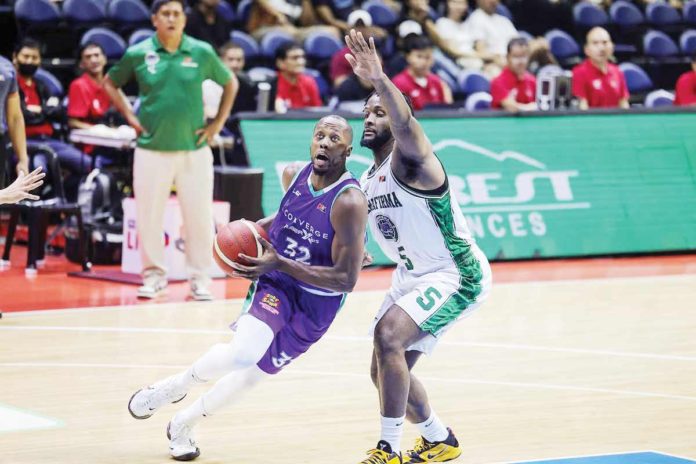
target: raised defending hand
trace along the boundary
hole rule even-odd
[[[280,264],[280,258],[272,244],[262,237],[257,237],[263,248],[263,254],[259,257],[255,258],[242,254],[239,255],[240,258],[249,263],[249,265],[244,265],[233,262],[231,266],[235,271],[234,276],[246,278],[250,280],[256,280],[262,275],[277,269]]]
[[[380,78],[383,73],[381,62],[376,50],[373,37],[369,37],[369,44],[360,32],[356,32],[355,29],[351,29],[348,35],[345,36],[345,41],[351,53],[345,55],[347,60],[352,67],[355,74],[360,77],[367,80],[375,80]]]

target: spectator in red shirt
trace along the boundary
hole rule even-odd
[[[353,74],[352,68],[345,58],[346,54],[350,53],[350,49],[346,46],[333,55],[330,64],[330,76],[334,89],[337,89],[343,81]],[[374,37],[376,41],[378,37],[372,35],[372,31],[376,29],[372,27],[372,18],[368,12],[364,10],[354,10],[348,15],[347,22],[348,26],[363,34],[365,38]]]
[[[675,91],[675,99],[674,104],[677,106],[696,105],[696,53],[694,53],[691,58],[691,62],[692,70],[685,73],[680,76],[676,84]]]
[[[411,98],[415,110],[423,109],[427,104],[451,104],[453,101],[451,89],[438,76],[431,72],[434,63],[432,42],[425,35],[408,37],[404,44],[407,68],[392,79],[396,87]]]
[[[13,57],[13,62],[17,71],[17,79],[20,91],[20,100],[25,123],[28,147],[39,145],[47,145],[56,152],[62,168],[71,173],[65,182],[66,192],[69,200],[75,200],[80,176],[88,172],[91,167],[91,162],[89,157],[73,146],[53,137],[55,132],[50,120],[58,120],[61,115],[60,101],[57,97],[51,96],[42,83],[34,78],[41,62],[40,43],[27,37],[17,45]],[[46,172],[45,162],[40,156],[34,158],[34,164],[42,166]]]
[[[276,112],[283,113],[290,109],[297,109],[309,107],[317,107],[323,105],[316,82],[313,77],[304,74],[306,61],[305,53],[302,47],[294,42],[281,45],[276,51],[275,61],[278,72],[277,77],[277,90],[275,104]]]
[[[81,76],[71,82],[68,95],[68,124],[70,128],[85,129],[102,122],[104,117],[111,106],[111,100],[102,85],[104,77],[104,68],[106,64],[106,56],[101,46],[95,43],[88,43],[81,47],[79,55],[80,59],[79,66],[83,72]]]
[[[491,82],[492,108],[501,108],[511,112],[537,110],[535,99],[536,87],[536,79],[528,70],[530,48],[526,38],[515,38],[508,43],[507,52],[507,65],[502,71],[500,75]]]
[[[583,110],[598,107],[612,107],[629,108],[629,94],[623,74],[619,67],[608,61],[613,57],[614,45],[608,32],[600,27],[595,27],[588,32],[584,49],[587,60],[573,68],[572,89],[573,93],[579,100],[579,108]]]

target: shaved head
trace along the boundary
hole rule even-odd
[[[315,127],[315,131],[321,125],[323,125],[336,128],[340,128],[344,133],[348,144],[352,143],[353,136],[353,132],[352,128],[346,119],[338,115],[329,115],[322,118],[316,123]]]

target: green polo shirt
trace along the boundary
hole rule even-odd
[[[231,79],[230,71],[225,67],[209,44],[184,35],[178,50],[170,54],[161,44],[156,35],[129,48],[119,62],[109,70],[108,75],[117,87],[122,87],[135,76],[139,88],[140,106],[138,117],[145,131],[138,139],[138,147],[159,151],[193,151],[206,143],[198,146],[195,132],[205,126],[203,107],[202,82],[208,78],[223,86]]]

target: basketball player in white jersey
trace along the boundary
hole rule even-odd
[[[450,190],[446,174],[419,122],[414,117],[408,101],[384,73],[372,39],[367,42],[361,34],[352,30],[345,40],[352,54],[346,56],[356,75],[371,82],[376,90],[366,101],[364,112],[364,130],[361,145],[373,150],[374,164],[363,176],[361,185],[368,198],[369,226],[382,251],[397,264],[392,283],[373,325],[374,345],[371,373],[379,392],[381,411],[381,437],[376,448],[360,464],[394,464],[450,461],[461,455],[461,449],[452,431],[443,424],[430,406],[424,387],[410,371],[421,355],[430,353],[441,336],[459,319],[474,310],[487,296],[491,283],[491,274],[488,262],[473,240],[457,202]],[[405,419],[417,426],[421,435],[413,449],[401,454],[400,447],[403,424]]]

